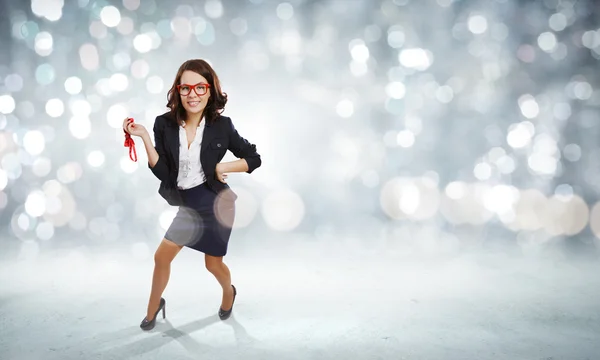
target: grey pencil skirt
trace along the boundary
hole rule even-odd
[[[235,202],[220,196],[208,188],[208,184],[204,183],[193,188],[179,191],[182,197],[184,205],[180,206],[178,211],[164,237],[175,243],[204,253],[213,256],[223,256],[227,254],[229,240],[235,215]]]

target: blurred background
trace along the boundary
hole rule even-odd
[[[242,136],[256,144],[264,165],[252,174],[232,174],[228,181],[240,197],[231,249],[243,253],[245,248],[297,245],[305,241],[365,253],[453,255],[476,249],[522,255],[597,258],[599,244],[600,136],[600,8],[591,0],[546,0],[540,1],[382,0],[198,1],[114,0],[4,0],[0,2],[0,222],[1,258],[30,260],[62,249],[77,254],[117,249],[139,259],[150,257],[176,212],[157,193],[159,183],[146,166],[146,155],[140,138],[135,138],[139,162],[130,161],[120,123],[128,115],[151,130],[155,117],[166,111],[166,94],[182,61],[203,57],[214,66],[230,99],[223,114],[231,117]]]
[[[0,357],[8,359],[165,359],[195,359],[212,355],[229,359],[552,359],[589,360],[597,357],[600,331],[600,283],[598,258],[600,239],[600,7],[595,0],[231,0],[0,0]],[[142,332],[138,325],[145,314],[152,277],[153,254],[177,211],[158,195],[159,182],[149,171],[143,143],[135,137],[138,161],[130,160],[121,124],[127,116],[151,130],[156,117],[166,111],[167,94],[180,64],[191,58],[204,58],[213,65],[229,98],[224,115],[231,117],[240,134],[258,147],[263,165],[251,174],[230,174],[228,181],[239,197],[227,261],[240,294],[232,319],[222,323],[215,314],[223,293],[198,252],[184,249],[173,263],[173,275],[166,290],[169,318],[159,320],[153,333]]]

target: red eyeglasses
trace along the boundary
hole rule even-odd
[[[184,96],[186,96],[190,94],[192,90],[199,96],[205,95],[208,91],[210,84],[204,83],[199,83],[194,85],[188,84],[181,84],[177,85],[177,89],[180,94]]]

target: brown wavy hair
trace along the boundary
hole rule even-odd
[[[204,77],[210,85],[210,97],[203,113],[207,123],[211,124],[215,122],[223,111],[227,101],[227,94],[222,92],[219,78],[214,70],[205,60],[199,59],[191,59],[183,63],[179,68],[175,79],[167,95],[168,102],[167,106],[170,110],[171,119],[178,124],[187,117],[186,111],[181,102],[180,96],[177,90],[177,85],[180,83],[183,72],[189,70],[197,73]]]

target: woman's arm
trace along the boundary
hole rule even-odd
[[[226,118],[228,123],[229,139],[229,145],[228,149],[239,159],[234,161],[218,163],[215,170],[217,179],[224,183],[228,173],[233,172],[244,172],[251,173],[257,168],[261,166],[261,156],[257,153],[256,146],[239,135],[230,118]]]
[[[261,157],[256,150],[256,145],[250,143],[237,132],[230,118],[228,118],[229,136],[229,149],[239,160],[228,163],[227,167],[234,170],[228,172],[244,171],[243,172],[251,173],[262,164]]]
[[[169,174],[164,147],[163,138],[164,131],[159,122],[161,118],[157,117],[155,121],[153,130],[155,138],[155,145],[153,145],[149,134],[143,125],[134,123],[132,119],[126,118],[123,123],[123,129],[131,135],[140,137],[143,140],[148,159],[148,166],[157,178],[162,181],[167,180]]]
[[[141,136],[147,153],[149,167],[154,168],[158,162],[158,161],[160,157],[156,149],[153,144],[151,139],[150,136],[147,131]]]
[[[217,166],[217,172],[223,173],[238,172],[246,172],[250,169],[249,168],[248,164],[245,159],[234,160],[236,161],[218,163]]]
[[[150,136],[146,130],[141,137],[142,137],[148,157],[148,166],[157,178],[162,181],[167,181],[169,176],[169,171],[166,159],[166,153],[163,140],[164,136],[164,126],[161,126],[160,121],[161,121],[160,117],[156,117],[153,130],[155,140],[153,146]]]

